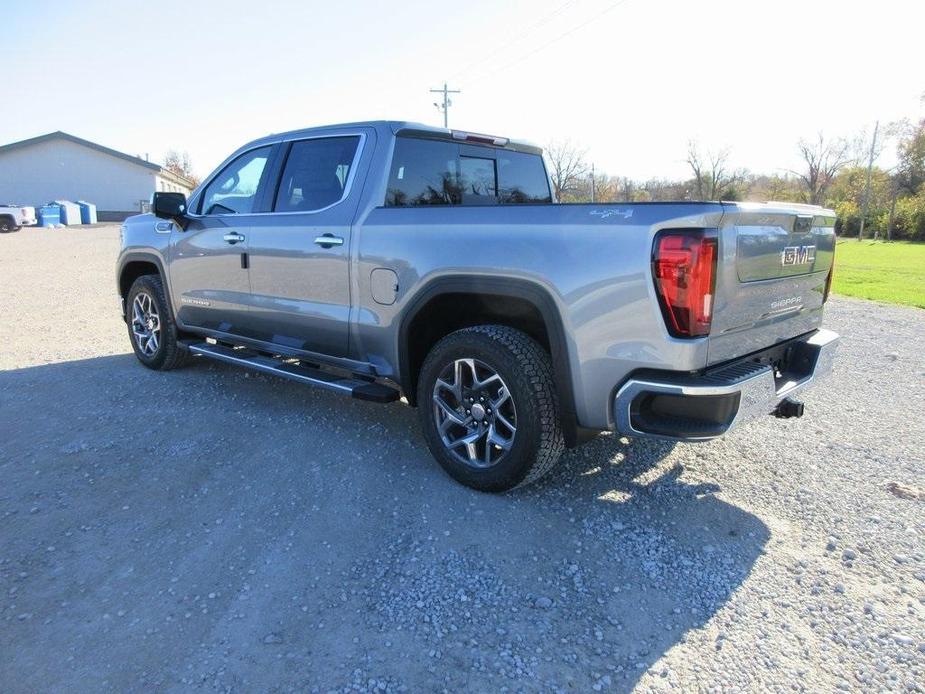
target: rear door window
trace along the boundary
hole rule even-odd
[[[292,142],[277,192],[274,207],[274,212],[309,212],[322,210],[335,204],[344,198],[359,142],[359,136],[344,136],[340,137],[320,138]]]

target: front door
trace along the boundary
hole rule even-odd
[[[249,305],[250,286],[246,261],[251,227],[258,216],[254,215],[258,194],[268,169],[267,164],[272,147],[266,146],[242,154],[225,167],[208,185],[190,211],[190,221],[185,231],[173,226],[169,273],[175,313],[182,327],[200,328],[235,335],[246,335],[249,331]]]
[[[349,135],[314,138],[289,142],[275,199],[269,201],[271,213],[255,217],[247,239],[250,262],[251,324],[259,339],[299,350],[334,356],[347,356],[350,313],[349,256],[351,225],[360,191],[351,191],[364,134]]]

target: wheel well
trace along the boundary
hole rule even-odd
[[[154,263],[146,261],[130,261],[122,268],[119,280],[120,297],[125,298],[135,280],[144,275],[159,275],[159,268]]]
[[[399,371],[402,390],[411,405],[415,405],[418,376],[426,356],[437,341],[455,330],[481,324],[501,324],[520,330],[534,339],[550,354],[560,403],[561,422],[567,446],[572,447],[580,442],[582,430],[577,421],[565,330],[555,302],[546,290],[531,283],[502,278],[458,276],[441,278],[422,290],[408,308],[399,330]]]
[[[461,292],[442,293],[431,299],[415,313],[406,331],[407,366],[408,372],[405,376],[407,386],[405,395],[411,402],[415,400],[418,375],[425,359],[432,347],[443,337],[459,329],[485,324],[500,324],[520,330],[538,342],[546,351],[550,353],[550,338],[542,313],[536,305],[524,298],[503,295]]]

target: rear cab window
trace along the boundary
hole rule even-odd
[[[504,149],[415,137],[400,136],[396,138],[385,202],[386,207],[438,205],[469,205],[551,203],[552,199],[545,166],[540,155]]]

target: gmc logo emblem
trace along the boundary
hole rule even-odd
[[[789,246],[784,248],[781,254],[781,266],[810,265],[815,262],[816,245],[805,245],[803,246]]]

